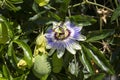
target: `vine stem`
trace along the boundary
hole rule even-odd
[[[118,0],[115,0],[115,3],[118,8]]]
[[[69,8],[71,8],[79,6],[86,3],[84,0],[82,3],[78,3],[68,7]]]
[[[88,4],[91,4],[97,6],[102,7],[112,12],[113,12],[115,11],[107,7],[100,4],[99,4],[86,0],[87,5]]]
[[[101,16],[100,19],[100,31],[102,31],[103,22]]]
[[[94,0],[94,3],[97,3],[96,0]],[[98,10],[98,6],[96,6],[97,11]]]
[[[85,0],[81,3],[80,3],[67,7],[70,8],[71,8],[79,6],[83,4],[89,4],[101,7],[106,9],[112,12],[113,12],[115,11],[107,7],[97,3],[86,0]]]

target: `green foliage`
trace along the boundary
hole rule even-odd
[[[49,0],[35,0],[36,3],[40,5],[38,6],[44,6],[48,4]]]
[[[102,79],[106,76],[105,75],[104,73],[98,73],[100,74],[96,74],[86,80],[94,80],[92,79],[97,80],[104,80]]]
[[[52,58],[52,62],[53,66],[52,64],[53,68],[53,72],[55,73],[59,73],[61,71],[63,63],[63,59],[61,58],[62,59],[58,59],[57,55],[55,53]]]
[[[0,16],[0,44],[5,44],[8,40],[8,33],[7,24],[5,22],[4,17]]]
[[[18,44],[18,46],[22,48],[24,52],[24,58],[23,58],[27,63],[29,69],[32,65],[32,53],[30,47],[22,41],[20,40],[14,40],[13,42]]]
[[[4,77],[11,80],[11,76],[9,71],[7,67],[8,66],[3,65],[3,67],[2,68]]]
[[[81,26],[87,26],[91,25],[97,21],[93,18],[94,17],[83,15],[76,15],[72,16],[69,18],[77,24]]]
[[[63,19],[67,16],[66,15],[70,1],[71,0],[62,0],[62,3],[60,5],[59,12],[60,10],[59,14],[62,19]]]
[[[0,80],[105,80],[109,75],[110,77],[113,75],[119,80],[120,70],[120,14],[120,5],[119,0],[104,0],[106,1],[98,0],[0,0]],[[80,41],[79,44],[81,47],[81,49],[77,50],[75,55],[70,54],[66,49],[63,57],[59,59],[55,50],[52,55],[49,55],[49,49],[46,49],[46,43],[42,41],[44,39],[39,38],[38,43],[40,40],[40,44],[44,44],[43,47],[40,45],[38,46],[35,42],[38,35],[42,33],[45,33],[51,29],[53,21],[62,22],[67,21],[65,20],[69,20],[73,23],[78,26],[84,27],[80,33],[86,36],[86,41]],[[39,49],[34,50],[36,45]],[[40,52],[40,50],[44,50],[44,52]],[[44,41],[47,39],[45,37]]]
[[[95,71],[92,65],[91,61],[89,57],[90,56],[86,54],[88,50],[85,50],[84,45],[83,48],[81,51],[82,56],[81,54],[80,56],[80,60],[85,67],[86,67],[87,71],[91,73],[91,74],[95,74]]]
[[[101,40],[105,38],[114,34],[115,30],[111,29],[107,29],[106,31],[105,29],[101,31],[97,30],[98,31],[91,31],[87,36],[87,40],[85,41],[89,42],[93,42],[99,40]]]
[[[115,10],[111,18],[111,21],[113,21],[117,19],[118,19],[118,18],[120,15],[120,4]]]
[[[83,50],[85,50],[87,55],[97,64],[100,68],[112,74],[114,73],[114,71],[108,61],[103,54],[103,53],[100,52],[97,48],[90,44],[91,45],[85,45],[87,46],[86,49],[83,45]]]

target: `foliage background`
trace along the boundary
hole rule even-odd
[[[33,60],[33,55],[35,46],[35,42],[36,38],[40,33],[45,32],[49,29],[51,25],[50,24],[51,21],[64,21],[65,19],[69,19],[78,25],[82,25],[83,27],[82,34],[84,34],[87,38],[87,40],[83,42],[80,42],[81,47],[82,45],[82,50],[78,52],[76,59],[80,66],[76,67],[72,67],[74,71],[74,68],[78,68],[78,75],[77,73],[71,74],[69,70],[68,69],[69,63],[73,60],[71,59],[75,59],[74,56],[66,52],[63,58],[62,59],[58,59],[55,54],[51,56],[48,57],[50,64],[51,62],[52,70],[50,74],[49,74],[47,79],[50,80],[119,80],[120,74],[120,19],[120,1],[118,0],[49,0],[51,1],[43,0],[34,0],[36,1],[30,0],[0,0],[0,80],[39,80],[33,73],[32,70],[34,64],[32,58]],[[17,65],[22,58],[26,63],[19,67]],[[42,79],[40,80],[45,80],[46,79]]]

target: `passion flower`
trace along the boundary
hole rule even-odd
[[[81,26],[77,26],[70,22],[71,21],[65,21],[67,22],[62,23],[64,22],[53,22],[53,28],[48,31],[45,35],[47,40],[47,44],[48,48],[49,48],[51,49],[49,53],[50,54],[51,54],[56,50],[57,50],[57,54],[58,58],[61,58],[64,54],[66,48],[70,53],[74,54],[77,52],[75,51],[81,49],[81,47],[78,42],[79,41],[83,41],[87,38],[80,33],[80,32],[82,28]]]

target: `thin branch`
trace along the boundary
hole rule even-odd
[[[87,0],[86,1],[87,4],[91,4],[97,6],[104,8],[112,12],[113,12],[115,11],[107,7],[100,4],[94,3],[95,2],[91,2]]]
[[[96,3],[86,0],[81,3],[76,4],[68,7],[69,8],[71,8],[79,6],[83,4],[90,4],[104,8],[112,12],[113,12],[115,11],[107,7],[100,4]]]

